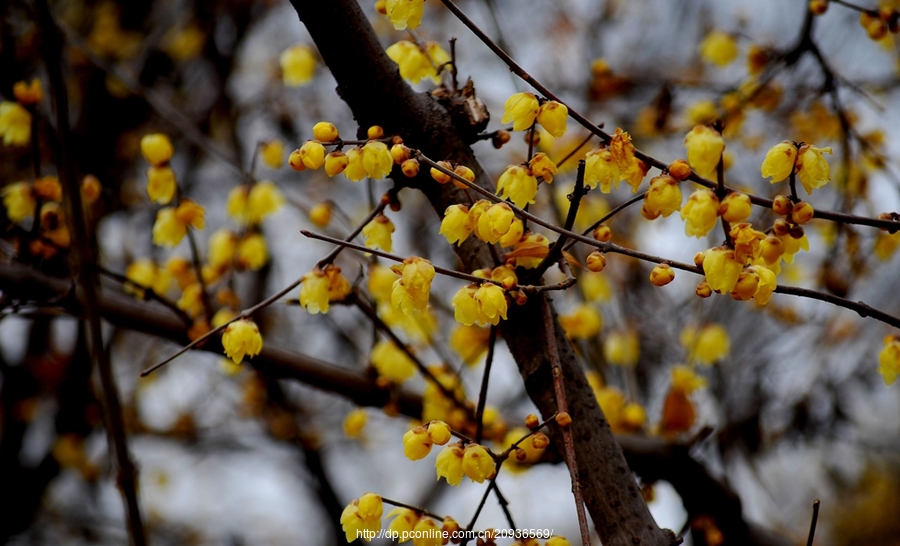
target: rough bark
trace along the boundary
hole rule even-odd
[[[337,92],[349,106],[362,130],[371,125],[381,125],[388,134],[399,134],[409,146],[420,149],[428,157],[465,164],[475,172],[477,182],[485,187],[492,187],[465,138],[471,129],[460,125],[432,96],[414,92],[400,77],[397,67],[386,55],[371,26],[355,0],[292,0],[292,4],[314,40],[325,62],[338,82]],[[574,356],[571,346],[554,316],[554,333],[559,347],[566,394],[572,416],[575,447],[585,502],[602,543],[611,546],[636,545],[667,546],[678,542],[672,531],[659,529],[651,516],[625,460]],[[542,299],[544,295],[531,297],[527,305],[511,308],[501,331],[517,362],[528,393],[546,418],[557,411],[549,362],[544,340],[548,339],[542,321]],[[427,196],[440,219],[448,205],[465,201],[452,184],[438,185],[423,168],[421,174],[413,180],[395,179],[400,183],[419,189]],[[494,265],[489,247],[472,237],[459,247],[458,255],[468,271]],[[550,433],[557,446],[563,444],[559,428],[552,427]]]

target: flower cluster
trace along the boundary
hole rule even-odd
[[[40,79],[34,79],[30,84],[24,81],[16,82],[13,87],[13,94],[17,101],[0,101],[0,136],[5,146],[25,146],[31,142],[32,112],[35,106],[43,100],[43,91]]]
[[[513,122],[513,131],[521,131],[529,129],[536,123],[540,124],[548,133],[557,138],[563,136],[567,127],[568,108],[563,104],[556,101],[541,101],[533,93],[523,92],[514,94],[508,98],[504,106],[504,112],[501,122],[506,123]]]
[[[635,148],[628,133],[617,128],[608,146],[603,146],[593,149],[585,155],[585,185],[590,188],[600,187],[601,192],[609,194],[615,184],[616,190],[620,181],[625,181],[632,187],[632,192],[636,193],[648,170],[648,165],[635,156]]]
[[[451,59],[449,55],[440,44],[432,41],[426,42],[422,48],[410,41],[402,40],[388,47],[386,51],[389,58],[398,65],[401,77],[416,85],[423,79],[429,79],[435,84],[440,83],[440,72],[448,66]]]

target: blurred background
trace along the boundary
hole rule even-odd
[[[878,322],[820,302],[776,294],[765,308],[724,297],[696,298],[696,278],[682,272],[663,290],[646,283],[650,265],[613,255],[603,273],[581,273],[578,288],[553,296],[559,313],[574,316],[586,307],[602,317],[602,328],[572,340],[586,368],[604,377],[607,417],[628,401],[642,406],[647,420],[619,431],[677,441],[709,426],[713,432],[690,449],[691,456],[741,498],[744,518],[795,543],[805,543],[813,498],[822,500],[818,544],[900,544],[900,391],[877,372],[883,337],[897,332]],[[206,227],[194,234],[202,255],[217,229],[238,229],[225,212],[229,191],[245,181],[240,172],[277,183],[287,202],[261,225],[270,258],[264,267],[228,278],[241,309],[262,300],[311,270],[331,247],[300,236],[301,228],[345,236],[393,183],[387,179],[355,183],[317,171],[295,172],[286,165],[289,152],[311,137],[315,122],[331,121],[347,139],[358,131],[351,113],[335,92],[336,82],[319,59],[312,80],[301,86],[285,85],[279,56],[294,45],[315,46],[287,0],[58,1],[50,5],[66,37],[65,65],[78,173],[95,175],[103,190],[90,212],[103,268],[122,275],[140,259],[164,266],[174,258],[192,259],[188,240],[169,250],[152,244],[151,232],[159,206],[148,199],[140,141],[149,132],[171,137],[180,192],[206,207]],[[832,2],[809,32],[826,65],[808,51],[787,62],[803,35],[809,5],[801,0],[607,0],[461,0],[458,5],[529,72],[590,119],[630,131],[638,148],[667,162],[684,156],[683,137],[696,123],[725,120],[727,184],[768,198],[787,190],[759,176],[766,150],[785,139],[832,147],[832,183],[808,198],[814,207],[870,216],[900,209],[898,49],[894,33],[873,39],[861,24],[859,11]],[[143,380],[138,372],[175,352],[179,345],[108,323],[103,330],[121,394],[130,446],[139,471],[139,494],[151,544],[244,545],[343,544],[336,518],[342,507],[368,490],[468,522],[485,488],[467,481],[457,488],[435,481],[433,465],[404,458],[401,437],[412,421],[368,407],[363,431],[351,439],[343,429],[354,404],[342,396],[231,364],[222,356],[194,350]],[[0,494],[4,503],[0,540],[12,544],[126,544],[123,502],[116,487],[99,406],[100,395],[76,321],[48,305],[9,306],[17,287],[0,293]],[[899,237],[871,228],[816,221],[805,226],[810,248],[783,267],[779,282],[828,292],[900,315]],[[351,369],[367,371],[375,334],[368,319],[352,307],[334,306],[327,315],[310,315],[298,306],[278,303],[256,317],[266,343]],[[444,45],[453,37],[460,80],[470,78],[492,116],[488,131],[499,130],[504,101],[515,92],[530,90],[436,0],[429,0],[415,38]],[[548,528],[576,543],[578,531],[567,468],[548,461],[501,475],[498,482],[521,528]],[[32,2],[12,0],[0,6],[0,96],[12,102],[15,82],[47,79]],[[616,243],[690,264],[695,253],[722,243],[719,229],[702,239],[687,238],[679,215],[647,222],[633,206],[609,222]],[[388,215],[395,224],[394,254],[425,256],[438,266],[457,267],[457,260],[424,196],[406,188],[398,194],[404,208]],[[436,328],[430,345],[409,331],[399,333],[427,364],[445,362],[460,370],[466,391],[474,400],[482,378],[484,356],[469,366],[448,343],[455,326],[450,300],[461,283],[438,276],[431,293]],[[509,350],[498,341],[488,395],[498,439],[534,411]],[[56,174],[50,99],[35,106],[35,146],[0,146],[0,185],[34,179],[35,150],[42,175]],[[693,544],[718,544],[668,481],[644,483],[655,519]],[[708,386],[690,394],[696,417],[677,435],[658,436],[673,366],[696,363]],[[3,263],[22,261],[45,275],[66,276],[67,253],[26,253],[17,246],[30,221],[16,223],[3,211]],[[562,220],[574,179],[575,160],[568,160],[531,210],[546,218]],[[487,139],[473,148],[492,179],[525,158],[529,146],[517,132],[499,151]],[[576,226],[583,229],[632,195],[625,184],[608,195],[590,192]],[[571,122],[565,137],[542,134],[538,148],[557,161],[582,144],[587,133]],[[409,37],[364,0],[361,5],[385,47]],[[725,33],[737,52],[728,62],[700,46],[713,31]],[[352,282],[365,270],[366,258],[346,251],[337,262]],[[507,527],[502,509],[490,498],[478,525]],[[261,142],[283,142],[279,161],[254,159]],[[310,209],[327,201],[333,213],[327,228],[309,219]],[[689,333],[721,324],[707,350]],[[756,208],[750,220],[761,230],[776,217]],[[173,281],[159,292],[173,302],[184,296]],[[421,394],[426,382],[416,376],[404,388]],[[124,293],[122,284],[104,278],[104,291]],[[564,278],[555,268],[546,274],[548,284]],[[436,88],[427,78],[414,87],[424,92]]]

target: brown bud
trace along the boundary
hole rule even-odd
[[[711,296],[712,292],[711,288],[709,286],[706,281],[701,281],[698,285],[695,291],[696,295],[701,298],[707,298]]]
[[[791,224],[787,220],[781,219],[777,219],[774,223],[772,228],[775,235],[782,237],[789,234],[791,229]]]
[[[668,166],[668,171],[670,176],[679,181],[683,181],[688,179],[691,173],[691,169],[687,161],[683,159],[677,159]]]
[[[415,159],[407,159],[401,163],[401,169],[404,175],[411,178],[417,176],[419,172],[420,167],[419,162]]]
[[[572,423],[572,419],[569,413],[565,412],[561,412],[557,414],[555,419],[557,424],[561,427],[564,428],[568,427]]]
[[[540,421],[537,415],[533,414],[528,414],[525,419],[525,424],[527,428],[531,429],[535,429],[540,425]]]
[[[808,7],[811,13],[815,15],[819,15],[823,14],[827,11],[829,4],[829,0],[810,0]]]
[[[514,455],[517,461],[521,462],[525,461],[527,457],[527,453],[524,449],[517,447],[514,451]]]
[[[694,255],[693,259],[695,266],[702,269],[704,260],[704,252],[698,252]]]
[[[496,149],[500,149],[502,146],[510,141],[511,137],[509,132],[505,130],[498,130],[491,139],[493,145]]]
[[[773,210],[776,214],[780,215],[785,216],[791,213],[793,207],[793,203],[789,197],[784,195],[779,195],[774,199],[773,204]]]
[[[653,268],[650,274],[650,281],[654,286],[661,287],[666,285],[673,281],[675,277],[674,270],[667,264],[659,264]]]
[[[539,131],[525,131],[523,138],[524,142],[531,145],[536,146],[539,144],[541,139]]]
[[[533,435],[531,440],[532,446],[536,449],[545,449],[550,443],[549,439],[544,433],[538,432]]]
[[[813,218],[814,212],[813,206],[804,200],[794,204],[791,214],[791,221],[797,224],[805,224]]]
[[[586,259],[586,264],[588,269],[593,272],[602,272],[606,265],[606,258],[602,253],[598,251],[593,251]]]
[[[805,232],[803,227],[799,225],[792,225],[789,232],[791,237],[795,239],[800,239],[804,236]]]
[[[597,241],[604,242],[609,242],[611,239],[611,230],[608,225],[600,224],[593,232],[593,236]]]

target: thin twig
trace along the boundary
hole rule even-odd
[[[813,503],[813,513],[810,525],[810,529],[808,535],[807,546],[813,546],[814,540],[820,506],[820,502],[817,498]]]
[[[480,390],[477,408],[475,416],[476,426],[475,442],[480,443],[482,439],[483,429],[483,417],[486,401],[489,379],[493,360],[494,350],[497,334],[497,326],[491,325],[488,344],[488,350]]]
[[[402,508],[408,509],[413,511],[419,514],[427,516],[431,518],[439,521],[443,521],[444,517],[437,515],[422,508],[411,505],[382,496],[381,498],[383,502]]]
[[[564,227],[565,230],[571,230],[575,222],[581,201],[587,192],[584,185],[585,169],[585,162],[582,158],[578,164],[575,186],[571,194],[568,196],[570,203]],[[539,279],[544,272],[561,258],[564,246],[567,240],[567,236],[561,234],[551,247],[548,253],[535,269],[528,274],[532,279]]]
[[[555,334],[556,330],[549,301],[546,297],[543,301],[543,311],[546,336],[547,350],[549,355],[558,413],[568,413],[566,398],[560,362],[559,351]],[[560,427],[563,438],[566,463],[569,469],[572,487],[583,545],[590,546],[591,540],[585,510],[584,500],[582,495],[572,433],[570,424]]]

